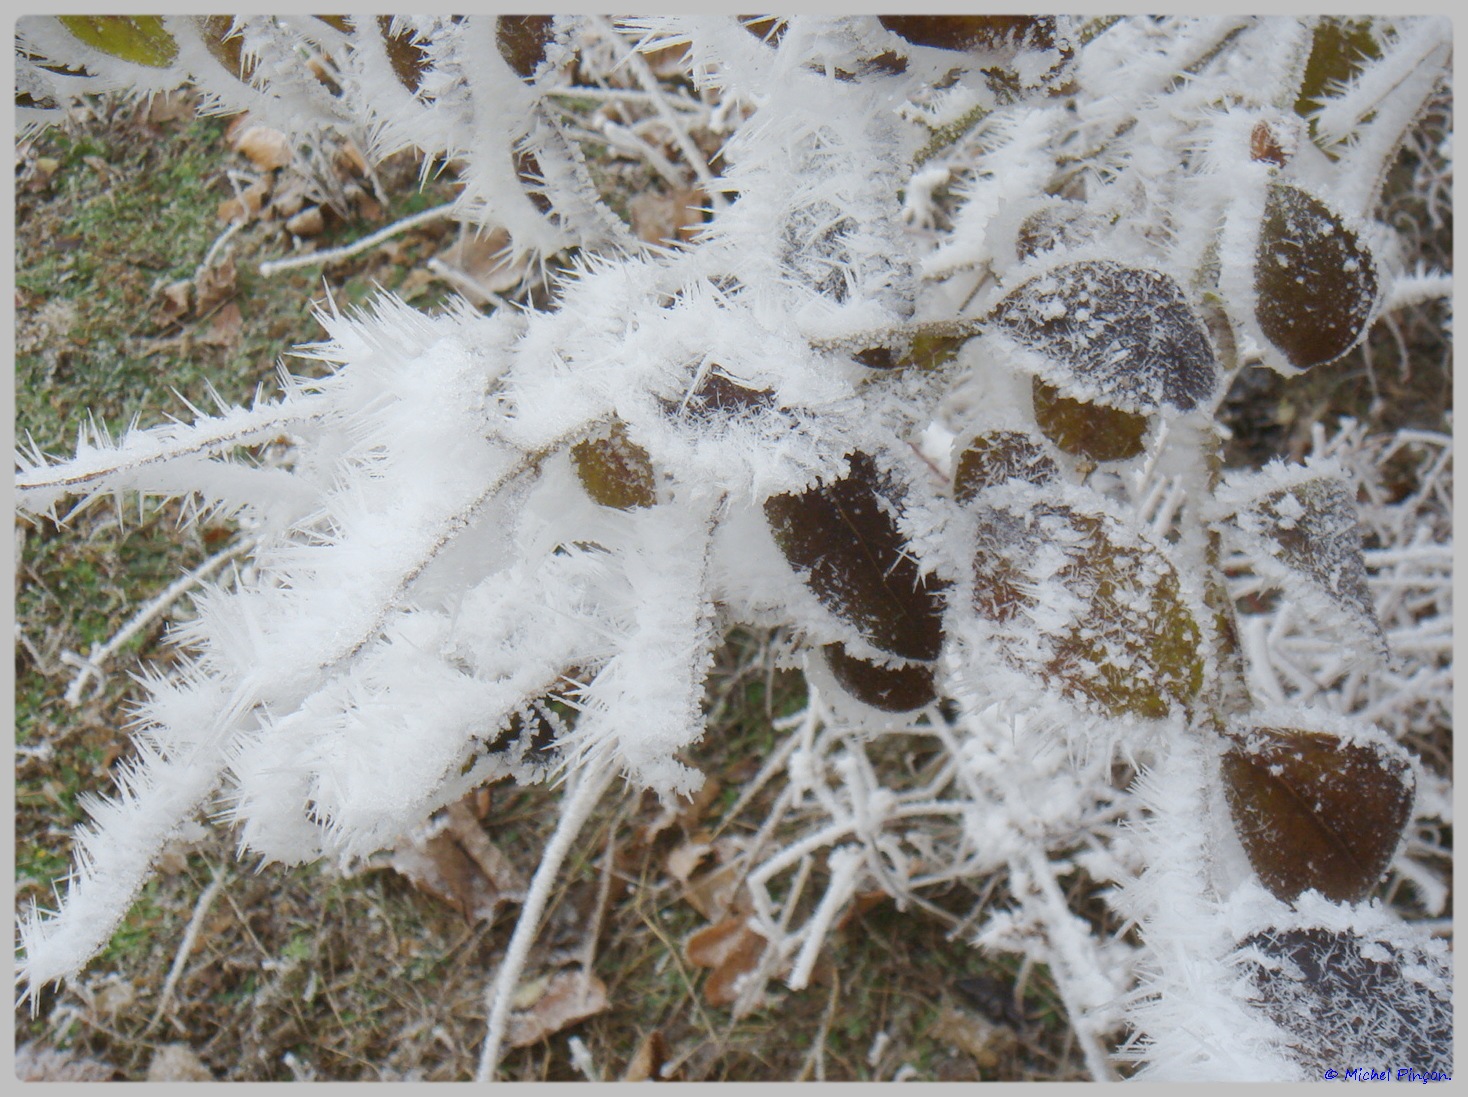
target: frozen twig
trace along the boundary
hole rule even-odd
[[[449,203],[414,214],[393,223],[351,244],[332,249],[314,251],[303,255],[263,262],[258,267],[261,276],[269,277],[286,270],[317,265],[328,265],[351,257],[371,249],[395,236],[425,224],[451,216],[456,208],[458,203]]]
[[[224,885],[225,877],[211,866],[211,882],[199,896],[160,994],[154,1014],[144,1030],[144,1036],[156,1029],[168,1006],[210,908]]]
[[[142,607],[124,626],[102,645],[94,647],[85,658],[63,656],[63,661],[74,663],[79,669],[63,698],[73,707],[80,703],[84,689],[92,678],[102,678],[104,665],[115,653],[159,616],[165,612],[184,594],[210,575],[229,559],[248,553],[256,543],[247,537],[209,558],[171,584]]]
[[[490,1018],[476,1077],[477,1082],[494,1081],[513,997],[560,869],[580,832],[603,794],[618,775],[614,766],[581,769],[576,782],[562,801],[560,818],[542,854],[503,960],[485,996]]]

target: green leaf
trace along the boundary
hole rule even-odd
[[[74,37],[95,49],[128,62],[155,68],[166,68],[175,60],[178,51],[177,42],[165,29],[160,16],[132,16],[103,15],[99,16],[57,16],[59,20]]]
[[[1200,690],[1203,678],[1199,628],[1183,601],[1175,569],[1158,548],[1128,533],[1117,518],[1056,503],[1040,491],[1012,483],[1006,501],[978,509],[979,528],[974,561],[974,605],[993,628],[994,640],[1005,660],[1076,701],[1092,703],[1108,714],[1161,718],[1176,704],[1187,706]]]
[[[590,497],[603,506],[625,510],[654,506],[657,502],[656,478],[648,452],[629,439],[624,423],[614,420],[603,435],[577,443],[571,447],[571,456],[578,477]]]
[[[1145,416],[1096,403],[1073,399],[1037,377],[1033,379],[1033,407],[1037,425],[1045,436],[1064,452],[1099,462],[1129,459],[1143,453],[1149,421]]]

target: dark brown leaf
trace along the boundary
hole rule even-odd
[[[897,713],[916,710],[936,700],[933,667],[925,663],[911,663],[896,667],[880,665],[850,655],[841,643],[825,645],[822,655],[836,680],[844,689],[859,701],[883,711]]]
[[[1255,312],[1261,331],[1293,368],[1302,369],[1332,361],[1359,343],[1374,313],[1379,294],[1375,260],[1363,239],[1341,217],[1321,200],[1293,185],[1278,183],[1270,185],[1256,247],[1254,270]]]
[[[1039,440],[1021,432],[1008,430],[996,430],[974,437],[957,459],[954,476],[954,495],[961,502],[969,502],[983,489],[1015,479],[1038,485],[1050,482],[1058,476],[1058,467]]]
[[[1109,260],[1087,260],[1061,264],[1029,279],[1003,296],[989,316],[993,329],[1035,356],[1039,375],[1067,393],[1132,412],[1149,412],[1164,404],[1189,412],[1212,394],[1218,378],[1216,359],[1202,323],[1175,280],[1161,271],[1129,266]]]
[[[795,494],[775,495],[763,507],[776,541],[792,566],[801,571],[806,582],[827,609],[853,624],[867,641],[884,652],[919,661],[936,659],[942,646],[943,583],[921,574],[891,511],[901,502],[902,489],[865,454],[854,453],[848,477]]]
[[[1258,727],[1239,734],[1221,760],[1226,795],[1237,832],[1262,883],[1277,897],[1288,902],[1312,887],[1334,902],[1355,902],[1367,897],[1388,867],[1411,815],[1415,787],[1411,767],[1402,755],[1372,743],[1344,742],[1335,734],[1290,728]]]

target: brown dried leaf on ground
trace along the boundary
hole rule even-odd
[[[622,1077],[622,1081],[646,1081],[673,1080],[662,1073],[669,1057],[666,1042],[660,1029],[653,1029],[642,1041]]]
[[[15,1075],[20,1082],[78,1082],[111,1081],[121,1073],[109,1064],[94,1059],[75,1058],[68,1052],[27,1042],[17,1047],[15,1053]]]
[[[507,251],[510,241],[508,230],[497,228],[486,233],[465,230],[436,257],[449,270],[449,280],[455,290],[474,303],[485,304],[490,298],[475,290],[481,289],[497,294],[511,291],[523,280],[529,264],[528,253],[515,262]],[[453,274],[463,275],[463,279],[453,278]]]
[[[544,984],[544,992],[528,1007],[510,1014],[506,1031],[506,1043],[513,1048],[527,1047],[609,1008],[605,984],[598,978],[579,970],[558,972]]]
[[[764,937],[749,927],[743,915],[734,915],[693,935],[685,947],[686,959],[691,965],[713,969],[703,988],[704,999],[711,1006],[719,1007],[733,1003],[738,996],[738,983],[742,977],[756,968],[768,943]]]
[[[704,219],[703,208],[708,201],[701,190],[696,188],[679,188],[666,193],[648,192],[633,197],[628,205],[632,230],[638,238],[651,243],[665,246],[688,241]]]
[[[234,136],[232,143],[234,149],[247,157],[255,168],[262,171],[270,171],[290,165],[292,158],[292,151],[285,133],[258,124],[249,126]]]
[[[227,302],[215,312],[210,322],[208,331],[199,337],[200,342],[229,349],[238,345],[243,331],[243,318],[238,305],[233,302]]]
[[[228,223],[238,221],[249,222],[257,217],[271,189],[270,179],[261,179],[236,196],[225,200],[217,208],[217,216],[219,220]]]
[[[933,1037],[970,1056],[981,1070],[992,1070],[998,1066],[1003,1056],[1012,1052],[1017,1042],[1017,1036],[1013,1030],[947,1004],[930,1031]]]
[[[460,911],[469,921],[492,920],[501,906],[522,900],[526,889],[523,876],[493,843],[480,825],[469,803],[462,801],[448,808],[446,825],[427,840],[402,842],[393,852],[390,865],[421,890]]]
[[[211,1082],[215,1080],[213,1074],[202,1060],[188,1045],[173,1042],[159,1047],[149,1065],[146,1080],[150,1082]]]
[[[227,252],[222,258],[198,273],[196,285],[197,296],[195,314],[201,317],[209,315],[215,308],[237,295],[237,271],[233,256]]]
[[[179,321],[190,312],[193,286],[192,281],[185,279],[171,283],[160,290],[158,294],[158,302],[155,312],[155,320],[160,327],[167,327]]]

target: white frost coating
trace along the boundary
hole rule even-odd
[[[1291,17],[1145,18],[1057,23],[1074,56],[1047,49],[979,73],[953,51],[908,45],[871,16],[789,16],[753,34],[732,15],[630,17],[618,42],[606,21],[561,17],[546,63],[528,83],[499,58],[494,17],[396,16],[391,31],[417,30],[425,65],[415,94],[393,72],[376,16],[339,30],[310,17],[248,17],[244,40],[259,64],[251,87],[226,78],[190,25],[175,20],[181,59],[152,82],[198,77],[210,106],[247,100],[295,142],[335,129],[375,156],[407,147],[460,162],[468,215],[512,222],[514,248],[545,253],[490,317],[460,305],[431,317],[387,296],[362,313],[323,315],[328,340],[301,352],[328,365],[322,381],[291,381],[282,400],[110,438],[89,427],[69,461],[17,456],[21,506],[36,514],[132,492],[180,496],[197,512],[238,513],[259,543],[238,575],[201,590],[171,679],[151,678],[119,806],[97,805],[62,912],[22,918],[24,989],[76,972],[111,931],[166,837],[202,809],[233,826],[252,861],[361,860],[492,778],[578,784],[495,986],[482,1074],[493,1075],[512,991],[559,864],[604,783],[654,790],[669,801],[700,784],[688,750],[705,734],[705,682],[717,644],[736,626],[772,637],[744,684],[807,666],[807,707],[773,723],[776,743],[740,802],[769,805],[756,833],[722,833],[720,863],[740,876],[765,953],[741,982],[735,1015],[757,1007],[772,980],[806,983],[840,913],[866,891],[953,921],[954,936],[1046,964],[1089,1073],[1109,1078],[1118,1048],[1154,1078],[1300,1078],[1284,1001],[1350,1017],[1303,969],[1331,933],[1388,1006],[1436,1010],[1448,989],[1442,949],[1403,928],[1400,909],[1442,916],[1452,783],[1431,758],[1413,764],[1418,796],[1392,868],[1393,907],[1343,908],[1304,898],[1294,919],[1257,885],[1214,771],[1221,727],[1310,725],[1401,757],[1451,724],[1451,437],[1317,430],[1306,465],[1219,474],[1218,405],[1268,349],[1254,317],[1253,262],[1267,187],[1284,179],[1337,205],[1381,175],[1419,103],[1446,75],[1446,59],[1411,19],[1387,35],[1388,55],[1321,111],[1342,159],[1318,149],[1291,107],[1312,23]],[[856,659],[893,666],[790,565],[771,532],[765,502],[846,476],[861,453],[901,488],[878,503],[942,609],[935,698],[896,716],[848,700],[817,649],[839,640]],[[1053,470],[954,497],[953,460],[978,432],[1005,429],[1035,439],[1034,376],[1147,414],[1142,454],[1101,465],[1042,441]],[[668,186],[714,181],[710,218],[686,244],[643,248],[604,200],[629,148]],[[1148,682],[1188,656],[1149,645],[1166,585],[1196,626],[1204,679],[1155,720],[1076,701],[1074,681]],[[1361,230],[1380,256],[1389,309],[1444,293],[1391,218]],[[613,427],[647,459],[622,455],[655,504],[608,507],[574,447],[610,437]],[[1395,659],[1371,666],[1317,626],[1324,612],[1377,620]],[[645,52],[682,44],[692,86],[616,69],[634,43]],[[1243,687],[1233,697],[1215,610],[1239,607]],[[1428,147],[1437,122],[1413,136],[1446,217],[1445,152]],[[18,88],[65,97],[75,80],[21,61]],[[1259,123],[1282,126],[1285,165],[1248,159]],[[1167,366],[1182,340],[1205,365],[1181,385]],[[593,151],[590,141],[613,119],[637,140]],[[343,90],[335,97],[298,60],[315,53]],[[133,66],[103,66],[92,84],[125,84]],[[967,913],[929,898],[976,894]],[[1138,930],[1118,937],[1104,908]]]

